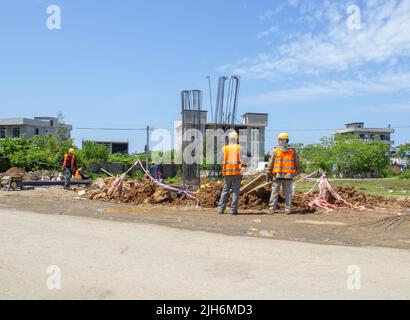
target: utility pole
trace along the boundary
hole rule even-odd
[[[148,172],[149,169],[149,150],[150,152],[149,137],[150,128],[148,125],[146,131],[147,138],[146,151],[145,149],[146,153],[146,168]]]

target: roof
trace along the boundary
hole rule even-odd
[[[386,128],[363,128],[351,127],[349,128],[342,129],[340,130],[336,130],[332,133],[333,135],[338,134],[358,133],[368,133],[391,134],[395,132],[395,130],[394,129]]]
[[[0,125],[8,126],[19,125],[27,125],[41,127],[50,127],[50,126],[49,122],[38,120],[29,119],[25,118],[3,118],[1,119],[0,120]]]
[[[56,118],[52,117],[35,117],[34,119],[22,118],[0,118],[0,126],[29,126],[47,128],[65,128],[69,130],[72,130],[72,125],[58,123],[58,122],[52,127],[50,124],[49,120],[56,120]]]
[[[262,115],[266,116],[270,115],[267,113],[258,113],[252,112],[248,112],[242,115],[242,117],[243,117],[247,115]]]

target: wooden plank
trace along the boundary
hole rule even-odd
[[[248,184],[246,185],[241,188],[241,194],[247,193],[251,190],[258,186],[262,183],[266,181],[267,177],[265,173],[263,173],[259,175],[253,180]]]
[[[264,183],[247,192],[245,193],[251,193],[256,191],[260,189],[270,185],[271,183],[269,182],[265,182],[267,183]]]

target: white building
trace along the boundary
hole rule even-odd
[[[64,134],[65,139],[71,137],[72,125],[63,124],[59,123],[58,118],[54,117],[35,117],[34,119],[22,118],[4,118],[0,119],[0,138],[4,138],[9,137],[14,138],[18,138],[24,135],[28,138],[31,138],[37,135],[40,136],[44,136],[48,134],[55,136],[60,129]]]

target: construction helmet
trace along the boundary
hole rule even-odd
[[[237,132],[235,131],[231,131],[233,132],[230,132],[228,136],[229,138],[229,140],[238,140],[239,137]]]
[[[74,154],[75,153],[75,149],[74,148],[70,148],[69,151],[70,154]]]
[[[278,139],[281,140],[289,140],[289,134],[287,133],[281,133],[280,135],[279,133]]]

